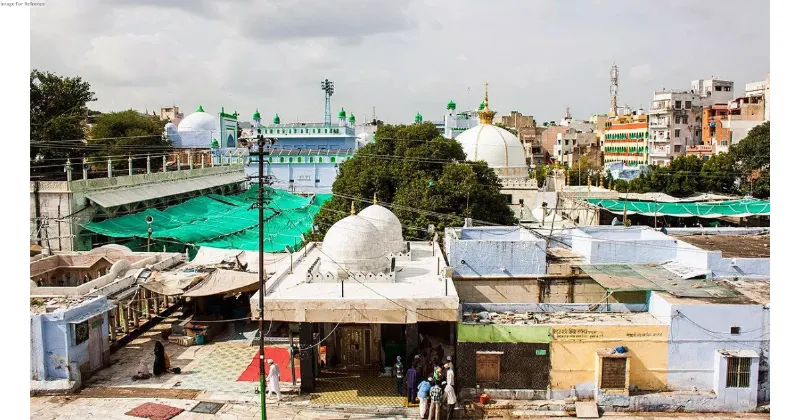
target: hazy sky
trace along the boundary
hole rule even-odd
[[[745,83],[764,79],[769,69],[769,2],[746,0],[683,1],[589,0],[492,0],[348,0],[326,1],[282,0],[77,0],[47,2],[46,7],[31,9],[31,67],[67,75],[80,75],[91,84],[99,100],[90,107],[101,110],[151,109],[175,103],[187,114],[201,104],[208,112],[237,110],[249,119],[256,107],[267,118],[278,112],[283,120],[322,121],[324,101],[319,82],[326,78],[334,80],[333,115],[342,106],[360,122],[371,116],[374,105],[378,118],[391,123],[410,123],[417,111],[427,119],[440,119],[449,100],[454,100],[460,109],[476,107],[483,93],[483,82],[490,82],[490,107],[502,114],[515,109],[540,121],[560,120],[567,105],[576,119],[609,111],[609,68],[616,61],[620,71],[619,103],[646,107],[654,90],[664,88],[689,88],[691,79],[716,77],[734,81],[736,94],[743,92]]]

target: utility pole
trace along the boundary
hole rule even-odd
[[[275,139],[269,138],[264,139],[263,135],[259,134],[257,143],[258,149],[258,190],[257,199],[254,206],[258,207],[259,227],[259,243],[258,266],[259,290],[259,359],[261,419],[266,420],[265,394],[266,396],[264,334],[264,296],[265,292],[264,288],[265,284],[264,259],[264,217],[265,197],[264,154],[270,154],[271,149],[265,153],[264,147],[268,141],[270,146],[274,143]],[[272,184],[271,179],[267,181],[268,186]]]

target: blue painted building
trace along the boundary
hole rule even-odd
[[[114,310],[115,306],[109,303],[105,296],[93,298],[63,298],[31,300],[30,327],[31,362],[30,373],[32,383],[62,382],[66,383],[73,382],[79,385],[82,380],[110,364],[109,311]],[[52,307],[53,299],[60,302]],[[48,388],[44,384],[39,388]]]
[[[282,123],[280,117],[276,114],[271,124],[262,124],[261,115],[257,110],[253,116],[253,137],[249,139],[251,150],[256,150],[256,137],[260,135],[278,140],[269,148],[271,155],[265,158],[266,162],[264,172],[273,176],[275,181],[273,187],[301,194],[330,193],[338,172],[339,165],[353,157],[359,145],[355,130],[355,116],[351,113],[349,118],[343,108],[338,114],[338,123],[327,124],[321,123]],[[245,163],[245,171],[248,176],[256,176],[258,172],[258,156],[248,156]]]

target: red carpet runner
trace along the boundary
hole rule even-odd
[[[271,359],[276,363],[281,373],[280,382],[291,382],[292,378],[289,353],[288,348],[266,347],[265,346],[265,375],[269,374],[269,366],[266,362],[266,360]],[[237,381],[242,381],[259,382],[259,354],[256,348],[254,357],[250,364],[239,377]],[[296,379],[300,380],[300,368],[298,358],[295,359],[295,371]]]

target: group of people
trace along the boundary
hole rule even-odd
[[[397,393],[403,395],[405,383],[405,393],[409,406],[419,401],[419,406],[421,419],[439,420],[443,404],[447,409],[447,419],[450,419],[457,403],[455,388],[455,372],[451,355],[444,360],[444,351],[441,344],[435,349],[425,345],[422,351],[414,356],[409,368],[405,370],[400,356],[397,357],[397,361],[393,368],[397,383]],[[446,363],[441,365],[442,360]]]

